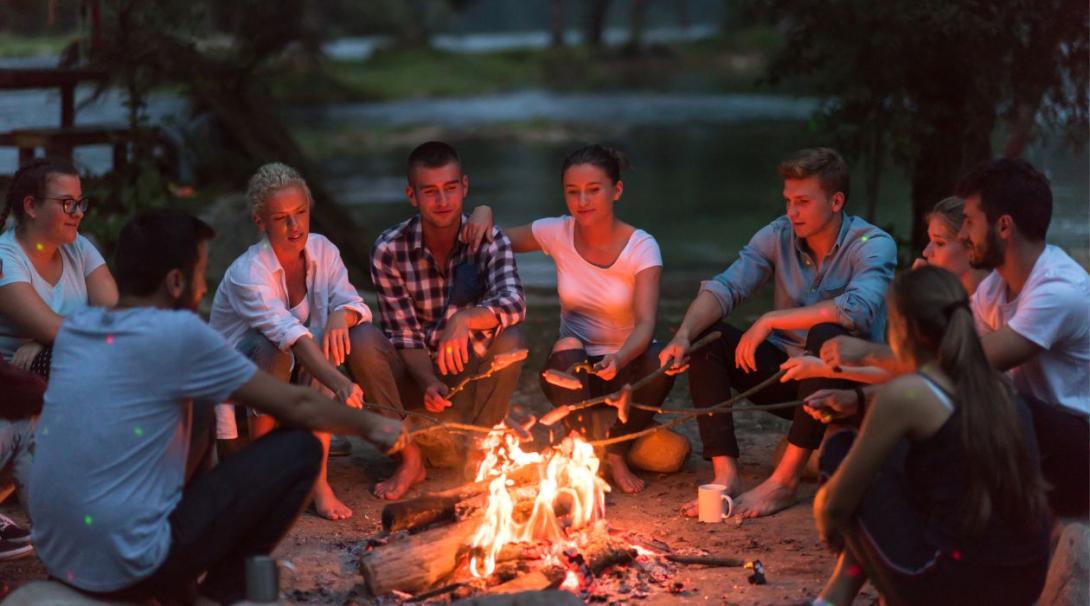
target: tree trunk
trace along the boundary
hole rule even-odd
[[[565,46],[566,14],[565,0],[550,0],[551,28],[551,46],[554,48],[561,48]]]
[[[611,0],[592,0],[589,8],[586,25],[585,41],[587,45],[594,49],[601,48],[603,41],[603,36]]]

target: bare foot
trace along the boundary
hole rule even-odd
[[[376,497],[387,500],[398,500],[414,485],[422,481],[427,477],[419,449],[413,444],[403,450],[402,455],[402,461],[392,477],[388,479],[375,484],[373,492]]]
[[[620,488],[623,492],[630,494],[641,492],[646,488],[646,482],[634,474],[627,465],[623,456],[614,454],[607,454],[607,459],[609,466],[610,474],[614,484]]]
[[[350,518],[353,513],[351,509],[338,499],[328,484],[323,482],[315,487],[314,498],[314,507],[318,515],[330,520],[338,520]]]
[[[742,491],[742,483],[738,474],[725,477],[716,477],[708,484],[716,484],[726,486],[725,494],[735,499]],[[681,507],[681,514],[685,517],[694,518],[698,517],[698,509],[697,500],[695,498]]]
[[[736,499],[735,506],[735,514],[743,518],[751,518],[771,515],[795,504],[796,489],[770,477],[756,487],[746,492]]]

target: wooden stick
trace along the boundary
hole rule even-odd
[[[710,567],[740,567],[744,566],[744,560],[732,558],[712,556],[688,556],[673,554],[666,554],[664,559],[681,564],[689,564],[702,565]]]

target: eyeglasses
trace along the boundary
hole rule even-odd
[[[92,204],[92,200],[86,197],[78,199],[70,198],[44,197],[38,199],[49,200],[54,200],[60,202],[64,213],[71,216],[75,216],[77,208],[81,213],[86,214]]]

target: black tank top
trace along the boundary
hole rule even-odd
[[[1039,520],[1007,520],[998,512],[993,513],[980,536],[970,536],[963,529],[967,480],[960,411],[952,395],[926,375],[919,373],[952,410],[951,416],[934,434],[917,442],[910,442],[905,468],[912,501],[924,515],[926,540],[946,555],[985,565],[1011,565],[1028,563],[1047,556],[1049,519],[1046,515]],[[1016,399],[1015,404],[1034,467],[1039,467],[1039,458],[1029,410]]]

